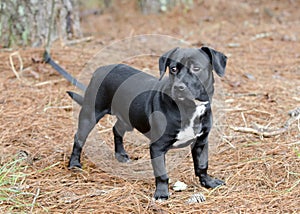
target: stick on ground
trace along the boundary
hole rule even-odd
[[[231,126],[230,128],[234,130],[234,131],[246,133],[254,134],[265,137],[271,137],[282,134],[283,133],[288,131],[292,123],[298,120],[299,122],[300,118],[300,107],[297,108],[293,110],[288,113],[290,117],[284,124],[281,128],[276,129],[272,129],[258,128],[258,125],[254,125],[256,126],[252,128],[248,127],[235,127]]]

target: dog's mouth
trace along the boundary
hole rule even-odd
[[[188,97],[181,94],[175,94],[177,95],[173,95],[173,99],[176,100],[181,101],[185,101],[187,98]]]
[[[192,93],[187,90],[185,91],[179,92],[175,90],[173,90],[172,93],[172,97],[175,101],[179,101],[181,102],[186,101],[190,101],[195,100],[195,98],[192,94]]]
[[[184,95],[177,94],[172,96],[175,101],[182,101],[180,102],[187,101],[191,101],[195,99],[192,97],[191,97]]]
[[[192,106],[196,105],[197,106],[205,106],[210,102],[206,99],[201,99],[201,101],[195,98],[191,93],[186,94],[182,94],[178,93],[180,94],[176,93],[178,94],[173,94],[172,98],[173,98],[174,101],[179,103],[183,103],[188,106],[190,105]]]

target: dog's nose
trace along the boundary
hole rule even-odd
[[[178,83],[174,85],[174,89],[178,91],[184,91],[186,89],[186,85],[183,83]]]

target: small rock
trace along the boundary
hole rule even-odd
[[[197,203],[201,203],[205,201],[206,201],[206,200],[205,196],[201,193],[195,193],[197,194],[193,194],[187,201],[188,204]]]
[[[244,76],[249,79],[251,80],[255,80],[255,78],[252,74],[248,73],[245,73]]]
[[[251,38],[251,41],[258,40],[256,39],[261,39],[271,37],[272,33],[268,32],[264,33],[261,33],[257,34]]]
[[[281,40],[283,41],[287,41],[296,42],[297,41],[297,37],[294,35],[289,35],[291,36],[287,35],[283,35],[285,36],[282,36]]]
[[[173,186],[173,190],[176,191],[183,191],[187,189],[187,184],[186,184],[183,182],[177,181]]]
[[[232,48],[236,48],[241,46],[240,45],[239,43],[230,43],[229,42],[228,47]]]

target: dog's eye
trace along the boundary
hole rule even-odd
[[[176,73],[178,71],[177,68],[178,67],[173,67],[169,70],[173,73]]]

